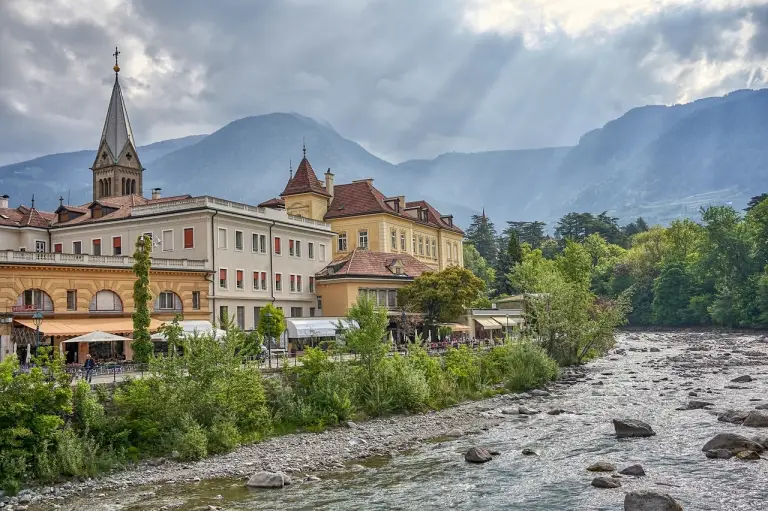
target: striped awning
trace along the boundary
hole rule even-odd
[[[494,320],[494,319],[490,317],[482,318],[475,317],[474,319],[476,323],[483,327],[483,329],[488,330],[497,330],[502,329],[502,325]]]

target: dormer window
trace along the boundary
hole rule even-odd
[[[126,159],[130,161],[132,159],[132,155],[130,152],[126,154]]]
[[[107,154],[106,152],[102,152],[101,157],[102,159],[106,159],[107,158]]]

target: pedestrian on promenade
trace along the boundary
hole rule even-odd
[[[84,366],[86,373],[86,380],[90,385],[92,378],[92,373],[95,366],[95,361],[92,359],[90,354],[86,354],[86,360]]]

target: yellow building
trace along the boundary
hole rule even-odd
[[[322,302],[322,309],[327,316],[340,317],[345,315],[349,307],[356,303],[359,297],[366,296],[372,299],[378,306],[388,309],[391,315],[398,315],[397,291],[423,273],[432,270],[426,264],[407,254],[392,254],[355,249],[350,253],[337,259],[317,274],[317,292]]]
[[[46,254],[25,252],[3,251],[0,255],[0,310],[6,311],[0,329],[3,342],[0,354],[0,360],[15,352],[24,360],[28,346],[36,343],[36,327],[33,317],[34,313],[43,313],[40,328],[41,345],[54,346],[66,352],[68,362],[82,362],[90,347],[84,343],[60,345],[63,340],[98,330],[123,335],[132,335],[133,289],[135,276],[131,268],[132,257],[114,258],[105,263],[104,258],[82,255],[76,266],[62,260],[68,254]],[[165,321],[169,321],[179,314],[186,320],[208,320],[210,316],[208,308],[209,271],[182,267],[165,267],[161,261],[155,261],[156,265],[150,273],[150,284],[153,302],[149,304],[151,315],[151,330],[156,330]],[[132,358],[130,345],[118,347],[128,361]]]
[[[407,201],[404,196],[386,196],[373,186],[373,179],[358,180],[348,184],[334,185],[334,176],[329,171],[325,173],[325,183],[319,180],[305,155],[295,173],[281,194],[281,200],[266,201],[262,206],[283,206],[289,214],[328,222],[337,236],[333,249],[334,259],[348,255],[357,249],[396,255],[409,255],[419,260],[433,270],[441,270],[452,265],[463,266],[462,243],[464,232],[454,224],[452,215],[443,215],[424,200]]]

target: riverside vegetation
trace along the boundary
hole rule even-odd
[[[534,267],[556,259],[566,251],[571,251],[568,272],[581,274],[600,301],[630,300],[629,323],[633,325],[690,326],[714,325],[732,327],[765,328],[768,322],[768,193],[752,198],[744,214],[729,206],[714,206],[701,209],[699,221],[679,219],[666,226],[648,226],[642,218],[623,226],[618,226],[618,220],[606,214],[570,213],[561,218],[554,227],[554,237],[545,235],[543,222],[507,222],[507,227],[499,236],[488,216],[476,216],[467,231],[467,242],[464,246],[466,267],[485,282],[491,296],[521,293],[552,291],[552,296],[563,296],[553,291],[560,288],[559,283],[539,281],[532,284],[520,275],[521,269]]]
[[[363,298],[347,314],[357,327],[344,329],[343,342],[325,349],[307,349],[300,366],[285,368],[275,377],[263,378],[258,366],[243,363],[243,354],[254,339],[231,327],[223,341],[207,336],[183,336],[176,321],[163,327],[169,346],[169,357],[149,357],[150,374],[146,378],[93,388],[83,381],[72,387],[60,356],[42,348],[30,373],[17,373],[18,364],[14,357],[0,363],[0,486],[10,495],[29,482],[54,482],[68,477],[91,476],[150,457],[168,456],[181,460],[193,460],[235,449],[239,445],[298,430],[319,430],[347,420],[442,408],[465,400],[482,398],[505,391],[516,392],[544,385],[558,375],[558,367],[599,356],[612,346],[614,329],[623,322],[627,300],[601,301],[593,294],[579,270],[580,252],[567,249],[554,260],[530,259],[522,263],[519,278],[529,286],[555,292],[530,305],[530,327],[522,338],[482,352],[464,347],[448,349],[443,357],[432,357],[418,342],[411,345],[407,355],[390,355],[386,334],[388,321],[386,311]],[[333,361],[334,353],[355,352],[355,361]],[[429,305],[446,297],[417,296],[417,300]],[[467,270],[450,269],[444,274],[450,279]],[[419,295],[420,282],[402,296]],[[441,278],[441,271],[424,278]],[[470,283],[478,292],[483,287]]]

